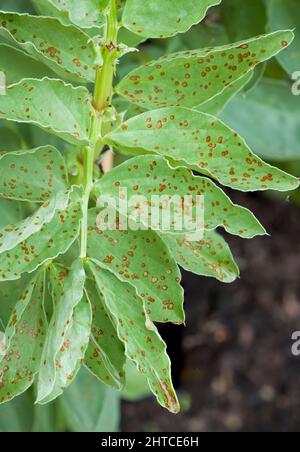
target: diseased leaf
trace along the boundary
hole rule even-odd
[[[31,79],[24,79],[20,83],[10,86],[7,90],[5,96],[0,96],[0,117],[13,121],[23,123],[31,123],[36,125],[49,132],[51,132],[72,144],[88,143],[88,136],[87,132],[89,128],[92,111],[90,94],[85,88],[81,87],[76,88],[59,80],[45,78],[41,80]]]
[[[211,230],[223,225],[227,232],[246,238],[252,238],[257,235],[262,235],[266,232],[250,211],[231,202],[227,195],[208,178],[194,176],[191,170],[183,167],[173,168],[164,158],[156,156],[143,156],[130,159],[108,173],[95,184],[95,195],[111,196],[118,200],[120,193],[120,188],[126,188],[128,200],[135,196],[145,196],[145,201],[136,202],[141,218],[146,217],[146,224],[167,233],[175,233],[171,223],[169,231],[164,231],[162,214],[153,218],[153,211],[148,207],[154,204],[152,197],[158,195],[168,197],[178,195],[183,201],[185,196],[191,196],[196,205],[196,196],[204,196],[204,226],[201,222],[201,229]],[[195,227],[197,224],[197,211],[195,207],[190,212]],[[160,208],[164,211],[165,198],[160,201]],[[190,232],[183,223],[181,233]],[[127,213],[130,214],[130,208]]]
[[[8,322],[11,317],[13,310],[17,301],[20,297],[25,291],[27,285],[28,285],[30,278],[28,275],[24,275],[22,278],[17,281],[13,281],[1,282],[0,287],[0,330],[2,330],[1,326],[6,326]]]
[[[251,71],[250,73],[236,81],[221,93],[204,103],[199,106],[194,107],[194,109],[204,113],[207,113],[216,116],[220,114],[226,106],[231,100],[233,98],[251,81],[253,77],[253,73]]]
[[[221,118],[236,129],[247,141],[254,151],[265,159],[283,161],[291,159],[300,159],[300,106],[299,97],[291,95],[291,89],[290,84],[279,80],[264,79],[255,89],[244,96],[238,96],[230,102],[222,114]]]
[[[241,5],[240,0],[227,0],[222,3],[221,12],[226,31],[231,41],[236,41],[244,39],[247,39],[265,32],[267,20],[264,0],[243,0],[243,4]],[[249,85],[246,85],[245,90],[252,89],[259,83],[264,73],[266,68],[265,64],[262,64],[255,68],[253,76]],[[278,29],[289,28],[288,26],[284,27],[276,27],[274,30]]]
[[[27,14],[0,12],[0,35],[27,52],[33,57],[47,66],[61,77],[71,81],[80,82],[92,82],[95,78],[95,71],[98,65],[102,62],[100,53],[97,49],[93,41],[84,33],[74,26],[64,26],[58,19],[47,17],[31,16]]]
[[[46,76],[54,77],[56,75],[50,69],[43,64],[21,51],[10,46],[5,44],[0,44],[0,71],[4,72],[6,76],[6,82],[7,86],[12,84],[17,83],[22,79],[27,78],[42,78]]]
[[[39,232],[42,228],[44,224],[51,222],[57,210],[62,211],[66,209],[68,205],[69,198],[68,194],[63,193],[59,193],[54,197],[51,200],[44,203],[33,215],[13,224],[5,225],[0,231],[0,253],[3,253],[14,248],[30,237],[30,236]]]
[[[104,19],[103,12],[108,3],[108,0],[86,0],[82,1],[74,0],[44,0],[43,3],[45,3],[53,14],[62,14],[62,17],[64,17],[76,25],[81,28],[85,28],[100,27],[104,25]],[[36,3],[42,2],[40,0]]]
[[[292,46],[284,52],[276,57],[282,66],[290,75],[299,70],[300,35],[299,29],[300,25],[299,3],[298,0],[268,0],[266,3],[268,14],[268,24],[271,29],[284,27],[295,28],[296,38]]]
[[[114,388],[120,390],[124,384],[124,373],[123,369],[125,362],[124,346],[119,339],[114,325],[110,317],[104,302],[102,294],[98,291],[94,280],[86,280],[86,293],[92,307],[93,316],[90,342],[85,357],[85,364],[92,374],[104,383],[109,385]]]
[[[229,247],[223,238],[214,231],[206,231],[202,240],[197,242],[190,242],[186,240],[179,235],[162,234],[162,238],[168,246],[177,263],[186,270],[201,276],[213,277],[224,283],[232,283],[239,275],[239,270],[234,260]]]
[[[25,151],[11,152],[0,157],[0,194],[6,198],[24,201],[39,202],[44,202],[57,193],[63,191],[67,191],[67,178],[66,165],[62,156],[58,150],[51,146],[45,146],[38,148]]]
[[[35,275],[22,295],[17,302],[6,330],[7,348],[6,354],[0,362],[0,403],[6,402],[23,393],[32,385],[35,374],[38,372],[40,364],[41,354],[45,338],[46,319],[44,313],[43,307],[45,283],[45,275],[43,271]]]
[[[119,431],[120,413],[120,398],[118,392],[113,390],[102,384],[83,367],[82,367],[75,380],[69,388],[67,389],[59,400],[59,405],[66,420],[68,429],[74,432],[115,432]]]
[[[178,268],[167,247],[162,240],[155,232],[138,230],[117,231],[109,230],[105,231],[98,229],[96,221],[99,212],[96,208],[89,212],[88,256],[96,260],[104,268],[115,274],[121,281],[128,282],[135,288],[139,296],[144,300],[147,313],[153,321],[184,323],[183,300],[183,291],[180,285],[181,276]]]
[[[39,374],[38,382],[37,403],[43,404],[52,400],[62,393],[64,388],[68,386],[74,379],[81,365],[88,343],[90,334],[91,310],[89,303],[84,295],[85,274],[82,261],[76,260],[69,271],[54,266],[50,267],[50,278],[52,286],[54,309],[44,346]]]
[[[0,269],[1,267],[0,281],[13,280],[19,279],[23,273],[31,273],[43,264],[66,252],[71,246],[78,236],[82,214],[81,207],[81,199],[77,191],[73,191],[70,195],[69,201],[67,207],[63,210],[56,211],[51,221],[40,227],[40,223],[37,226],[38,231],[34,233],[28,233],[27,238],[21,241],[14,247],[12,247],[13,243],[12,239],[9,245],[3,241],[3,237],[0,239],[2,244],[0,258]],[[15,230],[11,233],[17,235]]]
[[[294,35],[292,31],[280,31],[241,42],[220,47],[181,52],[163,57],[157,60],[152,61],[134,70],[123,79],[116,88],[117,93],[127,98],[132,102],[148,109],[170,106],[194,107],[198,106],[219,94],[233,83],[253,70],[256,65],[271,58],[285,48],[293,41]]]
[[[210,115],[184,108],[175,107],[156,110],[144,113],[129,120],[107,136],[109,141],[117,146],[124,146],[127,150],[138,149],[162,155],[181,162],[195,170],[215,178],[223,184],[242,191],[249,191],[273,189],[280,191],[293,190],[299,186],[299,181],[294,177],[265,163],[259,158],[253,154],[243,139],[236,133],[222,122]]]
[[[160,404],[175,414],[179,411],[179,404],[171,380],[170,361],[166,352],[166,347],[159,335],[155,326],[146,316],[143,307],[143,302],[136,294],[134,288],[129,284],[124,284],[117,278],[112,276],[108,271],[101,269],[93,263],[89,262],[90,267],[95,276],[96,282],[103,295],[107,308],[113,316],[116,324],[119,337],[124,342],[126,355],[130,360],[134,361],[140,371],[146,375],[150,387]]]
[[[148,0],[142,4],[140,0],[127,0],[125,6],[122,21],[124,26],[136,34],[149,38],[160,38],[172,36],[178,33],[184,33],[193,25],[199,23],[205,16],[208,9],[212,6],[220,4],[221,0],[176,0],[174,3],[174,0]]]

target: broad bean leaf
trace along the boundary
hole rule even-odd
[[[160,404],[175,414],[179,411],[179,404],[171,381],[170,362],[166,352],[166,346],[160,337],[154,324],[146,317],[141,298],[139,298],[131,285],[122,283],[118,278],[112,276],[109,272],[98,267],[97,264],[90,262],[90,267],[95,276],[97,285],[103,294],[106,306],[113,316],[116,324],[119,337],[124,342],[126,355],[130,360],[134,361],[140,371],[146,375],[150,387]]]
[[[64,344],[58,353],[56,357],[57,372],[55,381],[55,385],[51,393],[46,398],[38,402],[41,404],[47,404],[55,399],[63,393],[64,389],[68,387],[74,380],[82,365],[87,346],[89,341],[91,325],[91,316],[92,318],[91,308],[89,302],[84,295],[79,304],[75,307],[71,326],[66,334]]]
[[[4,72],[6,76],[6,82],[7,86],[19,82],[21,79],[33,77],[34,78],[42,78],[46,76],[55,77],[55,74],[48,67],[26,54],[22,51],[5,44],[0,44],[0,71]]]
[[[243,39],[247,39],[251,37],[265,32],[267,20],[264,0],[243,0],[242,7],[239,0],[227,0],[222,3],[221,11],[226,30],[231,41],[235,41]],[[253,89],[259,82],[264,73],[266,68],[265,64],[262,64],[255,68],[254,75],[252,78],[250,83],[246,85],[245,90]]]
[[[24,201],[39,202],[44,202],[59,192],[67,190],[67,174],[65,162],[60,152],[52,146],[45,146],[38,148],[25,151],[11,152],[0,157],[0,194],[6,198]]]
[[[44,225],[52,221],[57,211],[62,211],[67,208],[69,199],[68,194],[64,193],[59,193],[41,206],[33,215],[26,218],[13,224],[6,225],[0,229],[0,254],[13,249],[34,234],[38,233]]]
[[[239,269],[233,258],[232,254],[229,247],[223,237],[214,231],[206,231],[202,240],[195,242],[190,242],[179,235],[162,234],[162,238],[168,246],[177,263],[183,268],[188,271],[202,276],[213,277],[224,283],[230,283],[236,280],[239,275]]]
[[[225,193],[207,178],[194,176],[191,170],[183,167],[173,168],[163,157],[153,156],[142,156],[130,159],[108,173],[95,184],[95,195],[112,196],[117,200],[120,194],[119,189],[126,188],[128,200],[134,196],[143,196],[146,200],[138,203],[138,210],[142,219],[144,210],[147,217],[147,224],[153,226],[158,230],[164,231],[162,221],[162,216],[152,219],[149,207],[153,203],[151,197],[158,195],[168,197],[178,194],[182,200],[186,195],[191,197],[196,204],[196,196],[204,196],[204,223],[200,229],[211,230],[223,225],[227,232],[247,238],[265,234],[265,230],[250,211],[232,203]],[[191,209],[193,221],[196,227],[196,209]],[[162,210],[167,208],[162,199],[161,206]],[[188,232],[183,226],[182,232]],[[173,227],[169,232],[174,233]]]
[[[232,44],[220,47],[181,52],[165,56],[157,60],[152,61],[134,70],[125,77],[116,88],[117,93],[127,98],[132,102],[148,109],[170,106],[195,107],[207,101],[223,91],[233,83],[253,70],[258,64],[267,60],[276,55],[293,41],[294,37],[293,31],[280,31]]]
[[[123,368],[125,363],[124,347],[122,343],[119,339],[116,330],[105,305],[102,294],[98,291],[94,278],[86,280],[86,293],[92,307],[93,316],[90,342],[85,357],[85,364],[92,374],[104,383],[109,385],[114,388],[120,390],[124,384],[124,372]]]
[[[235,128],[247,141],[254,151],[263,158],[271,160],[285,161],[291,159],[300,159],[300,105],[299,98],[291,94],[291,85],[283,81],[265,79],[252,91],[243,96],[238,96],[228,104],[221,116],[224,121]]]
[[[253,74],[251,71],[250,73],[236,81],[221,93],[204,103],[199,106],[194,107],[194,109],[204,113],[207,113],[216,116],[220,114],[231,100],[233,98],[244,88],[246,87],[253,78]]]
[[[125,231],[100,230],[97,225],[97,216],[99,212],[97,209],[91,209],[89,217],[88,246],[88,256],[97,260],[101,266],[117,276],[121,281],[130,283],[136,290],[138,294],[143,300],[147,309],[147,313],[153,321],[164,322],[170,321],[176,323],[184,323],[183,298],[183,291],[180,285],[181,276],[177,266],[167,247],[162,240],[155,232],[150,230],[146,231],[141,230],[133,231],[129,229]]]
[[[82,260],[76,260],[72,265],[69,272],[63,268],[59,268],[54,265],[50,268],[50,277],[52,288],[54,307],[54,311],[49,326],[42,357],[38,380],[37,403],[47,403],[55,398],[63,392],[63,388],[67,387],[74,379],[80,367],[89,341],[91,322],[91,311],[90,304],[84,296],[85,273]]]
[[[39,369],[42,350],[45,338],[47,320],[45,318],[43,306],[44,301],[45,279],[45,272],[43,271],[34,276],[24,292],[17,301],[6,331],[7,347],[6,354],[0,362],[0,403],[6,402],[23,393],[31,386],[35,375]]]
[[[299,32],[300,23],[299,4],[298,0],[267,0],[266,5],[268,12],[268,20],[270,29],[279,28],[283,28],[287,27],[291,28],[295,28],[296,38],[294,42],[287,51],[286,51],[276,57],[282,66],[288,73],[292,74],[299,70],[300,35],[300,30]]]
[[[6,328],[6,326],[11,316],[16,303],[16,302],[24,292],[30,280],[31,276],[25,275],[17,281],[11,281],[1,282],[0,287],[0,330],[2,331],[3,324]]]
[[[96,433],[103,432],[116,432],[119,430],[120,414],[120,400],[118,392],[111,389],[107,386],[102,384],[83,367],[82,367],[75,380],[69,388],[67,389],[59,400],[59,404],[67,423],[68,429],[74,432],[92,432]]]
[[[117,146],[120,145],[129,150],[134,149],[151,152],[183,162],[187,166],[200,172],[213,177],[223,184],[242,191],[249,191],[273,189],[280,191],[292,190],[299,186],[298,180],[284,172],[265,163],[258,157],[254,155],[241,136],[236,133],[222,122],[210,115],[193,110],[179,107],[160,109],[145,113],[130,119],[108,135],[109,141]]]
[[[81,205],[81,199],[77,190],[71,193],[67,207],[63,210],[57,210],[51,221],[42,226],[38,225],[38,231],[33,233],[13,248],[2,242],[7,251],[1,252],[0,257],[0,269],[1,267],[0,281],[13,280],[19,279],[23,273],[31,273],[43,264],[66,252],[71,246],[78,236],[79,232],[80,222],[82,216]]]
[[[87,35],[74,26],[65,26],[58,20],[54,18],[35,16],[24,14],[0,12],[0,35],[27,52],[33,57],[47,66],[61,77],[76,82],[90,82],[94,81],[96,68],[101,62],[101,56],[94,43]]]
[[[52,15],[57,15],[61,18],[65,18],[76,25],[81,28],[90,28],[103,26],[104,22],[104,17],[103,13],[108,3],[108,0],[86,0],[82,1],[74,0],[37,0],[37,4],[41,3],[44,7],[48,7]]]
[[[178,33],[184,33],[195,24],[199,23],[205,16],[208,9],[212,6],[220,4],[221,0],[176,0],[174,3],[174,0],[148,0],[142,4],[140,0],[127,0],[125,6],[122,21],[124,26],[136,34],[149,38],[163,38],[173,36]]]
[[[17,84],[8,87],[5,96],[0,96],[0,118],[4,118],[11,121],[22,123],[31,123],[49,132],[51,132],[72,144],[88,143],[88,136],[87,132],[89,128],[92,111],[90,94],[85,88],[81,87],[75,88],[70,84],[66,84],[62,81],[45,78],[40,80],[34,79],[25,79]]]

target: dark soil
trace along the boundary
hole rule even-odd
[[[241,269],[241,279],[230,285],[225,285],[212,280],[184,273],[183,280],[186,296],[187,328],[163,326],[162,333],[167,341],[169,353],[172,357],[174,378],[184,408],[181,414],[174,416],[161,409],[152,398],[138,402],[123,402],[123,431],[186,432],[216,432],[220,431],[283,432],[300,431],[300,358],[293,357],[291,351],[291,336],[293,331],[300,329],[300,209],[288,203],[268,198],[261,195],[239,195],[237,201],[253,210],[272,236],[259,238],[248,241],[233,237],[228,238]]]

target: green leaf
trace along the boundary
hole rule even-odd
[[[131,119],[108,135],[109,141],[117,146],[120,145],[129,150],[133,148],[155,153],[182,162],[187,166],[200,172],[213,177],[223,184],[242,191],[249,191],[273,189],[280,191],[292,190],[299,186],[299,181],[294,177],[265,163],[259,158],[253,154],[243,139],[236,133],[222,122],[212,116],[193,110],[177,107],[156,110],[142,114]]]
[[[82,1],[72,0],[45,0],[43,1],[52,13],[51,15],[59,15],[59,17],[63,17],[76,25],[81,28],[86,28],[99,27],[103,26],[104,22],[104,17],[103,13],[106,6],[107,6],[108,0],[86,0]],[[40,0],[36,3],[42,2]]]
[[[207,178],[194,176],[191,171],[183,167],[172,168],[168,162],[162,157],[152,156],[143,156],[130,159],[108,173],[95,184],[95,195],[111,196],[118,200],[120,193],[120,188],[126,188],[128,199],[141,195],[145,197],[144,203],[136,201],[134,205],[138,204],[138,210],[143,220],[143,210],[147,216],[147,224],[153,228],[172,234],[175,230],[163,231],[162,216],[152,219],[152,211],[148,208],[153,203],[151,197],[157,195],[171,197],[178,194],[182,200],[186,195],[191,196],[196,204],[196,196],[204,196],[204,228],[210,230],[223,226],[227,232],[246,238],[252,238],[257,235],[265,235],[265,230],[250,211],[232,203],[226,194],[211,181]],[[192,209],[191,213],[193,221],[196,227],[196,209]],[[161,210],[166,209],[163,198],[160,204]],[[189,232],[183,226],[182,233]],[[133,207],[132,217],[134,218],[135,211]],[[127,213],[130,215],[130,208]],[[200,230],[204,229],[202,225]]]
[[[114,325],[108,313],[103,299],[103,295],[98,291],[94,280],[86,280],[86,293],[92,307],[93,317],[91,335],[89,346],[85,356],[85,364],[92,374],[104,383],[109,385],[118,390],[122,388],[124,384],[124,373],[123,369],[125,362],[124,347],[119,339]]]
[[[95,209],[89,211],[88,256],[98,261],[101,266],[113,273],[122,281],[130,283],[145,302],[147,312],[153,321],[184,323],[183,300],[183,291],[180,285],[181,276],[178,268],[167,247],[159,236],[154,231],[134,231],[130,230],[124,231],[99,230],[96,223],[99,211]]]
[[[11,250],[34,234],[38,233],[44,225],[52,221],[57,211],[62,211],[67,208],[69,199],[68,194],[63,193],[59,193],[54,197],[51,200],[46,202],[31,216],[14,224],[6,225],[0,231],[0,236],[1,240],[0,245],[0,253],[4,253],[6,251]]]
[[[251,72],[238,80],[232,84],[220,94],[219,94],[206,102],[197,107],[194,107],[194,109],[204,113],[210,114],[214,116],[219,115],[230,101],[234,97],[246,86],[247,86],[253,77],[253,73]]]
[[[11,199],[15,199],[23,201],[44,202],[54,195],[58,192],[67,190],[67,178],[66,165],[62,156],[58,150],[51,146],[46,146],[26,151],[11,152],[0,157],[0,194],[6,198]]]
[[[23,393],[31,386],[35,375],[39,370],[41,355],[46,333],[45,330],[47,321],[45,317],[43,308],[45,285],[45,273],[43,271],[35,276],[17,302],[6,330],[7,348],[6,354],[0,362],[0,403],[6,402]]]
[[[117,93],[127,98],[132,102],[149,109],[171,106],[195,107],[211,99],[233,83],[253,70],[256,65],[271,58],[285,48],[292,42],[294,35],[292,31],[279,31],[270,34],[257,37],[249,40],[220,47],[181,52],[163,57],[148,63],[134,70],[123,79],[116,88]]]
[[[290,84],[283,81],[264,79],[255,89],[243,96],[239,96],[230,102],[222,114],[221,118],[227,123],[235,127],[247,141],[254,151],[265,159],[283,161],[291,159],[300,159],[300,151],[299,147],[300,139],[300,106],[299,97],[292,95]]]
[[[298,0],[268,0],[266,4],[268,12],[268,20],[270,29],[281,27],[279,28],[283,28],[287,27],[296,29],[296,38],[292,46],[285,52],[284,52],[276,57],[282,66],[288,73],[292,74],[299,70],[300,35],[300,30],[299,32],[300,23],[299,4]]]
[[[33,406],[30,395],[27,391],[26,393],[17,398],[9,403],[0,406],[0,432],[26,432],[24,433],[31,431],[32,424],[33,420]]]
[[[31,273],[43,264],[66,252],[71,246],[78,236],[80,227],[80,221],[82,216],[81,205],[81,199],[77,191],[73,191],[70,195],[67,206],[64,210],[57,210],[51,220],[47,223],[42,225],[38,224],[28,225],[27,230],[24,226],[23,238],[17,238],[19,225],[15,228],[7,227],[5,231],[0,232],[4,235],[1,239],[0,269],[1,267],[0,281],[13,280],[19,279],[23,273]]]
[[[202,276],[213,277],[224,283],[230,283],[236,280],[239,275],[239,270],[234,260],[229,247],[223,238],[214,231],[206,231],[202,240],[197,242],[190,242],[186,240],[181,236],[162,234],[162,238],[168,246],[176,261],[181,267],[188,271]]]
[[[28,55],[21,51],[10,46],[5,44],[0,44],[0,71],[4,72],[6,76],[6,82],[7,86],[19,82],[21,79],[33,77],[34,78],[42,78],[48,76],[53,77],[54,73],[48,68],[44,65]]]
[[[73,381],[80,367],[89,341],[91,322],[91,310],[90,305],[84,294],[85,274],[82,261],[76,260],[69,271],[54,266],[50,267],[50,278],[53,292],[54,312],[50,322],[41,361],[42,362],[39,373],[38,386],[37,403],[43,404],[52,400],[62,393],[64,389]]]
[[[6,96],[0,96],[0,117],[16,122],[34,124],[49,132],[51,132],[72,144],[88,143],[88,136],[87,132],[90,126],[90,118],[92,110],[90,94],[85,88],[81,87],[76,88],[59,80],[45,78],[41,80],[31,79],[25,79],[18,83],[9,87],[6,92]]]
[[[253,36],[261,34],[265,32],[267,20],[264,0],[243,0],[242,7],[240,1],[241,0],[227,0],[222,3],[221,11],[224,24],[228,35],[231,41],[236,41],[244,39],[248,39]],[[251,89],[257,85],[264,73],[266,68],[265,63],[255,68],[255,73],[250,84],[246,86],[245,90]],[[274,29],[291,28],[293,27],[278,27]]]
[[[130,360],[134,361],[140,371],[146,375],[150,387],[160,404],[175,414],[179,411],[179,404],[171,382],[170,361],[166,352],[166,346],[160,337],[155,326],[147,317],[144,312],[142,300],[136,295],[135,291],[130,284],[124,284],[118,278],[114,277],[107,271],[99,268],[94,263],[90,262],[90,267],[95,276],[97,285],[103,294],[106,305],[113,316],[115,321],[120,339],[124,342],[126,355]]]
[[[65,26],[58,20],[54,18],[34,16],[24,14],[0,12],[0,35],[27,52],[33,57],[47,66],[61,77],[71,81],[80,82],[93,82],[95,78],[95,69],[101,62],[101,55],[94,43],[87,35],[74,26]]]
[[[0,287],[0,329],[2,332],[2,325],[6,326],[11,316],[16,303],[16,302],[24,292],[29,282],[29,276],[25,274],[22,278],[16,281],[11,281],[1,282]]]
[[[178,33],[184,33],[192,26],[200,22],[205,16],[208,9],[212,6],[220,4],[221,0],[176,0],[176,2],[173,0],[148,0],[141,5],[140,0],[127,0],[125,6],[122,21],[123,25],[128,29],[137,34],[149,38],[160,38],[172,36]]]
[[[117,432],[119,428],[120,416],[120,400],[117,392],[102,384],[83,367],[82,367],[75,380],[69,388],[67,389],[59,400],[60,405],[67,423],[69,429],[74,432]]]

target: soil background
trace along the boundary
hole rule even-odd
[[[152,397],[135,403],[123,402],[122,411],[122,430],[126,432],[221,432],[225,431],[258,432],[300,432],[300,357],[294,357],[291,352],[291,334],[300,329],[300,209],[286,200],[273,199],[261,194],[238,194],[234,200],[254,211],[271,236],[247,240],[226,236],[241,270],[241,279],[230,285],[221,284],[214,280],[183,273],[183,283],[186,295],[185,307],[187,316],[187,327],[163,326],[161,332],[167,343],[173,366],[173,376],[183,407],[181,414],[174,416],[159,407]]]

